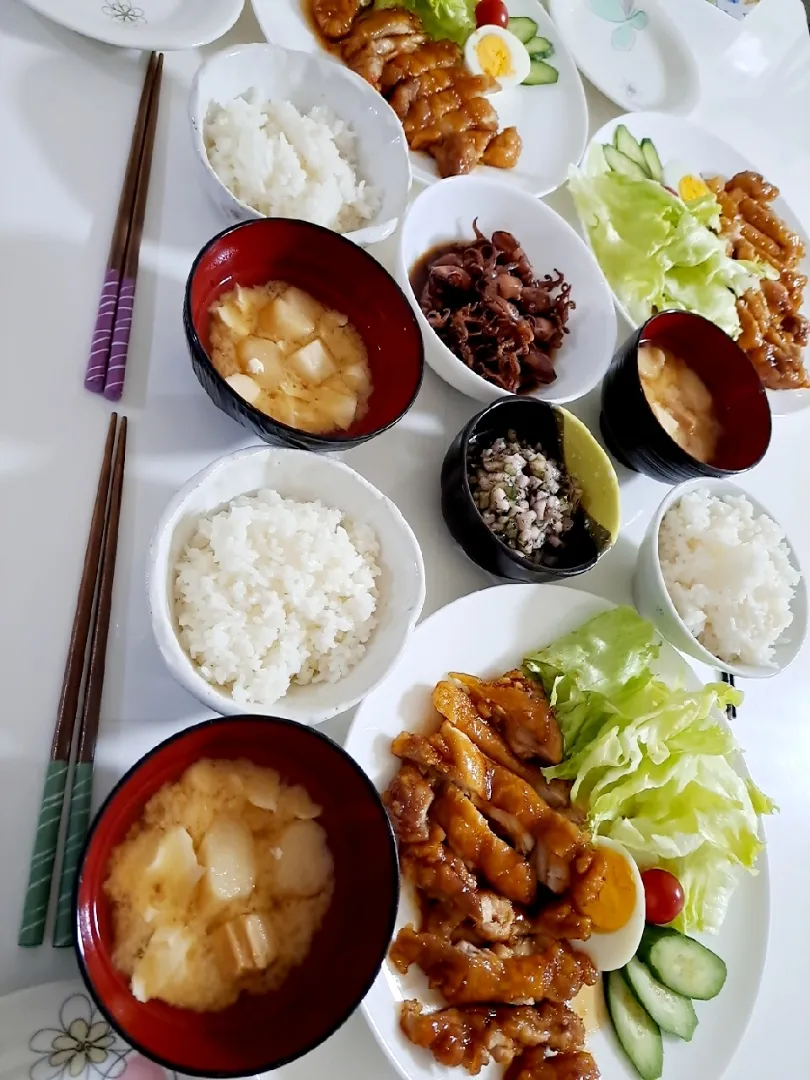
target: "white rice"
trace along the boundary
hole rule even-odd
[[[790,604],[801,575],[792,566],[784,534],[780,526],[764,514],[757,516],[750,501],[743,496],[716,497],[700,490],[686,494],[664,515],[659,533],[659,557],[665,584],[677,612],[695,638],[719,660],[762,666],[773,665],[773,646],[792,623]]]
[[[239,496],[218,512],[199,518],[195,532],[175,565],[174,598],[180,643],[205,679],[243,704],[272,704],[286,693],[291,683],[337,682],[360,661],[376,622],[379,545],[370,526],[346,521],[340,511],[317,502],[296,502],[266,488],[253,496]]]
[[[258,102],[255,90],[224,104],[211,103],[204,124],[204,141],[209,162],[217,176],[236,198],[264,215],[303,219],[341,233],[359,228],[375,218],[382,203],[378,192],[358,177],[354,131],[327,108],[318,106],[303,115],[289,102]]]

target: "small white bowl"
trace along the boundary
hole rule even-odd
[[[189,99],[189,116],[195,150],[206,191],[230,223],[255,219],[265,216],[236,198],[219,179],[209,164],[203,137],[205,116],[212,101],[222,105],[253,89],[262,101],[289,101],[302,113],[316,106],[326,106],[352,129],[356,136],[357,174],[380,193],[382,201],[378,214],[369,224],[343,235],[361,245],[373,244],[392,234],[406,209],[411,183],[409,151],[401,123],[383,97],[362,78],[324,54],[303,53],[270,44],[251,44],[235,47],[215,54],[199,68],[194,78]]]
[[[572,227],[550,207],[529,195],[491,180],[468,175],[442,181],[421,192],[408,209],[400,236],[396,273],[398,281],[413,307],[422,329],[426,359],[435,372],[456,389],[476,400],[487,403],[509,394],[469,369],[440,339],[427,321],[410,284],[409,275],[415,263],[436,245],[473,239],[473,221],[477,219],[479,230],[489,237],[496,230],[510,231],[521,244],[538,278],[559,269],[571,285],[571,296],[577,306],[569,315],[570,332],[555,357],[557,380],[530,395],[549,403],[563,404],[584,396],[600,382],[610,363],[616,344],[616,317],[611,292],[592,252]]]
[[[808,605],[806,584],[803,574],[796,588],[791,607],[793,622],[775,645],[773,666],[760,666],[727,662],[716,657],[697,641],[678,614],[665,585],[658,553],[658,540],[661,523],[667,511],[687,493],[701,489],[714,496],[743,495],[751,503],[757,515],[766,515],[776,522],[774,515],[747,491],[724,479],[702,478],[677,485],[661,503],[649,526],[640,548],[633,583],[634,598],[638,611],[655,625],[665,639],[681,651],[706,664],[741,678],[769,678],[781,672],[797,657],[807,633]],[[801,568],[795,549],[788,538],[791,563],[800,574]]]
[[[421,613],[425,597],[425,576],[421,550],[412,530],[396,506],[354,470],[332,458],[298,450],[262,446],[246,449],[221,457],[186,483],[173,497],[157,525],[148,553],[147,584],[152,627],[158,647],[169,669],[178,682],[205,705],[222,715],[253,713],[291,719],[311,726],[351,708],[382,681],[403,651]],[[173,569],[200,516],[222,507],[238,495],[255,493],[262,488],[272,488],[284,497],[304,501],[320,500],[324,505],[338,508],[354,521],[366,523],[374,530],[380,546],[379,598],[376,615],[378,622],[357,665],[340,682],[292,685],[283,698],[269,706],[240,704],[204,679],[179,643],[173,608]]]

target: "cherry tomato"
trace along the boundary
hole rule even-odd
[[[682,911],[684,904],[684,891],[678,879],[671,873],[663,869],[655,868],[642,872],[641,877],[645,892],[646,918],[648,922],[658,925],[671,923]]]
[[[503,0],[480,0],[475,9],[476,28],[487,25],[497,25],[505,28],[508,23],[509,17],[507,8]]]

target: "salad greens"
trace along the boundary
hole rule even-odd
[[[376,8],[405,7],[420,16],[425,32],[432,38],[448,38],[462,46],[475,28],[475,0],[376,0]]]
[[[720,206],[711,193],[687,203],[656,180],[631,177],[609,169],[603,147],[595,146],[589,153],[583,169],[571,168],[568,185],[599,264],[612,288],[637,325],[646,321],[656,310],[679,309],[700,313],[736,339],[741,331],[735,300],[764,277],[773,272],[763,264],[729,258],[725,242],[714,230],[719,228]]]
[[[731,759],[738,748],[721,712],[729,704],[740,705],[742,694],[724,683],[712,684],[696,691],[670,686],[655,675],[653,668],[660,647],[655,628],[628,606],[602,613],[548,647],[526,657],[523,670],[542,682],[557,715],[565,742],[565,758],[560,765],[545,770],[546,777],[573,780],[572,801],[586,809],[592,831],[623,843],[643,869],[657,865],[677,875],[685,892],[685,907],[675,924],[680,930],[718,930],[722,922],[741,867],[754,874],[756,858],[761,850],[758,815],[774,812],[774,803],[735,771]]]

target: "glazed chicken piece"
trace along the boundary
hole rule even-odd
[[[431,1051],[438,1063],[450,1067],[462,1066],[474,1076],[492,1059],[506,1066],[525,1049],[540,1046],[560,1051],[575,1050],[584,1044],[584,1026],[580,1018],[567,1007],[546,1002],[536,1008],[526,1006],[510,1007],[474,1007],[463,1009],[449,1008],[426,1014],[418,1001],[405,1001],[402,1006],[400,1021],[403,1032],[410,1041]]]
[[[341,44],[341,55],[346,62],[356,53],[371,43],[394,37],[422,32],[422,24],[418,16],[403,8],[389,8],[370,11],[358,18]]]
[[[313,0],[312,13],[317,26],[323,35],[330,40],[337,40],[349,33],[356,18],[363,9],[369,6],[372,0]]]
[[[427,976],[431,988],[440,991],[451,1005],[536,1002],[545,1000],[561,1004],[571,1000],[584,985],[595,985],[599,973],[585,954],[576,952],[563,942],[550,942],[543,948],[528,955],[497,955],[494,950],[477,949],[466,944],[454,945],[433,935],[416,933],[412,927],[405,927],[399,932],[390,952],[390,958],[400,972],[406,973],[412,964],[417,964]]]
[[[444,39],[427,42],[411,53],[396,58],[386,64],[381,81],[381,91],[387,96],[401,80],[413,78],[433,69],[454,67],[460,65],[462,58],[462,50],[454,42]]]
[[[484,817],[466,796],[451,784],[435,801],[430,814],[444,831],[451,849],[462,858],[468,866],[479,871],[503,896],[518,903],[529,904],[535,897],[536,881],[531,865],[508,844],[493,833]]]
[[[527,679],[519,670],[513,670],[490,683],[466,674],[451,673],[451,677],[460,682],[483,719],[493,718],[503,729],[506,740],[515,755],[523,759],[539,758],[547,765],[557,765],[562,759],[564,749],[562,735],[551,706],[541,686],[532,680]]]
[[[492,137],[492,132],[474,129],[451,135],[429,147],[429,152],[436,162],[439,173],[443,177],[467,174],[480,163],[485,150]]]
[[[420,772],[412,766],[404,765],[394,777],[383,796],[383,802],[387,809],[398,838],[402,843],[419,843],[429,840],[430,831],[428,812],[434,799],[434,792],[432,787]]]
[[[413,51],[423,43],[426,39],[424,34],[413,33],[400,35],[373,40],[357,51],[345,61],[348,67],[379,91],[382,73],[388,60],[403,53]]]
[[[435,125],[445,114],[459,108],[467,101],[481,96],[497,87],[496,81],[487,75],[474,75],[462,73],[457,75],[445,89],[416,99],[409,109],[403,120],[403,127],[408,138],[428,127]]]
[[[394,88],[389,97],[389,103],[401,120],[406,116],[413,103],[422,97],[429,97],[446,89],[450,86],[458,74],[456,67],[437,67],[425,71],[421,74],[413,77],[402,79]]]
[[[590,938],[592,931],[592,923],[590,918],[581,914],[569,900],[563,899],[543,907],[530,923],[531,934],[554,939],[584,941]]]
[[[498,126],[498,116],[492,104],[485,97],[473,97],[463,102],[458,108],[447,112],[434,123],[424,127],[414,133],[409,140],[410,148],[414,151],[424,150],[451,135],[460,133],[471,129],[496,131]]]
[[[479,889],[476,879],[460,858],[444,842],[444,834],[439,826],[433,824],[430,839],[423,844],[406,845],[401,852],[400,863],[402,875],[419,889],[428,897],[452,902],[464,916],[469,917],[482,940],[501,942],[510,940],[518,914],[510,901],[487,890]]]
[[[600,1080],[601,1075],[594,1059],[589,1053],[582,1051],[546,1056],[544,1048],[540,1047],[529,1050],[513,1062],[507,1071],[504,1080]]]
[[[482,164],[503,169],[510,169],[515,167],[522,151],[522,139],[516,127],[510,126],[497,133],[488,144],[482,158]]]

